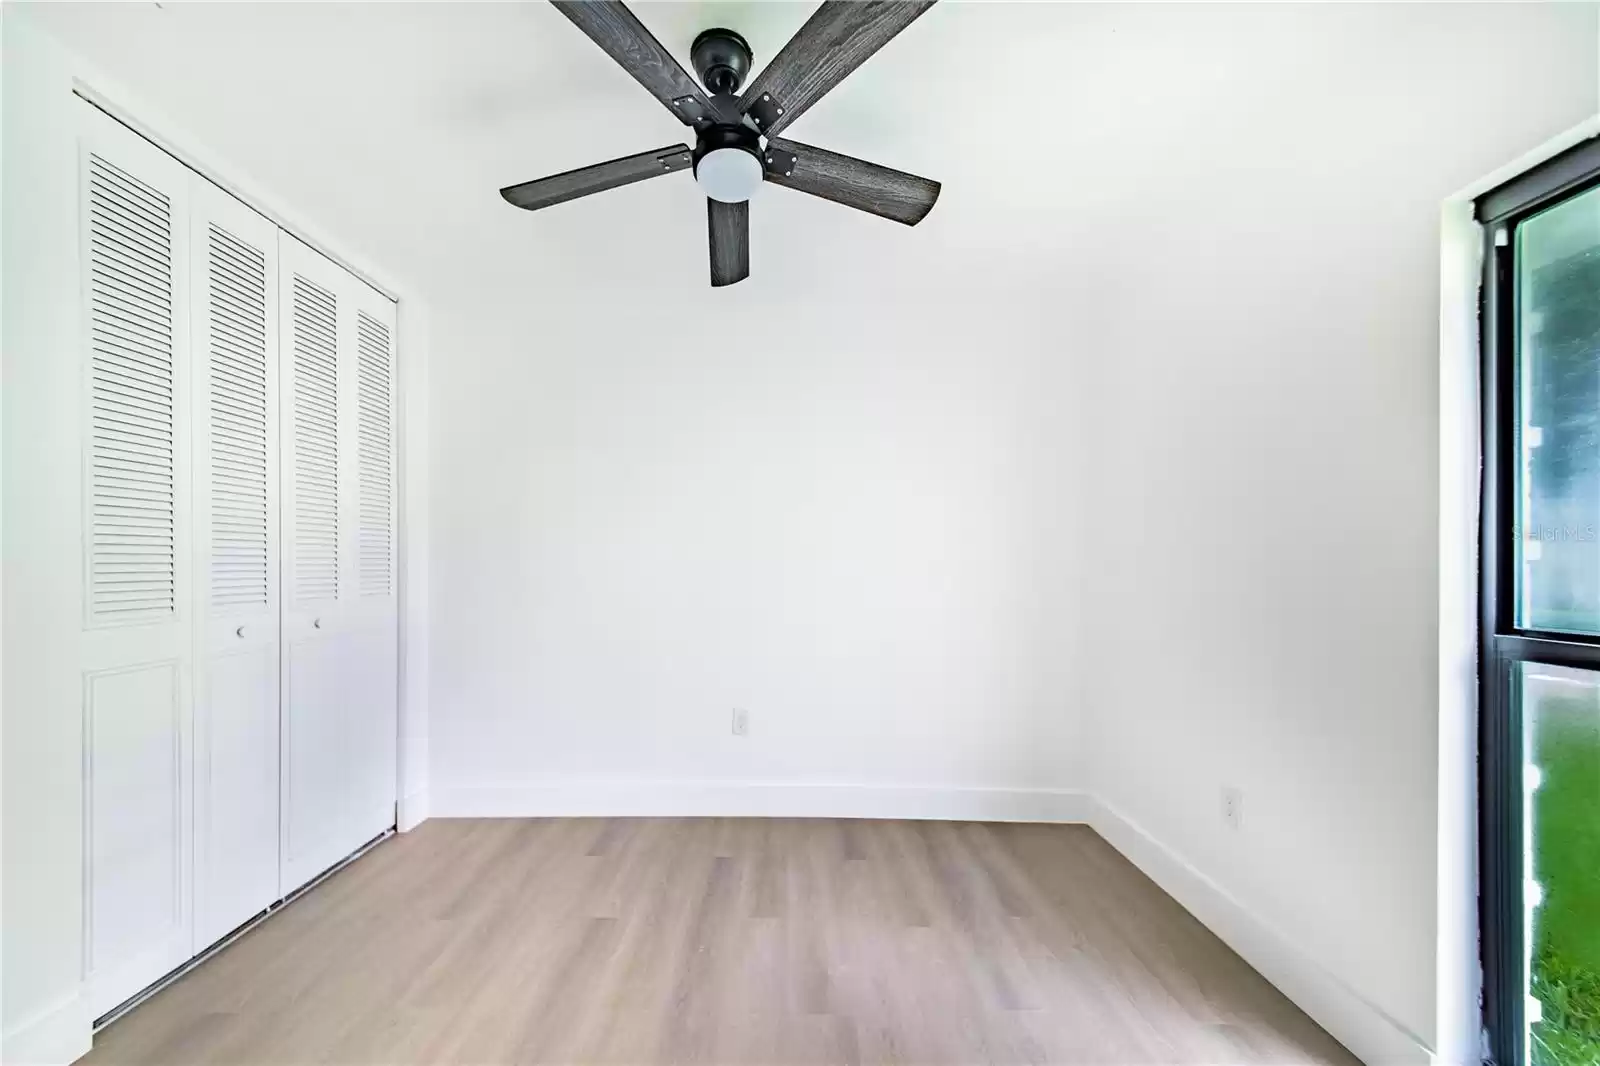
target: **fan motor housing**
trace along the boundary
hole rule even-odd
[[[751,67],[752,55],[749,45],[741,35],[724,28],[714,28],[703,31],[695,38],[691,50],[691,62],[702,84],[714,95],[736,95]]]
[[[745,150],[760,160],[762,156],[760,134],[749,126],[717,123],[706,126],[698,131],[696,145],[693,151],[693,159],[696,165],[705,156],[714,151],[728,148]]]

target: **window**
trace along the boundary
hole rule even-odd
[[[1477,206],[1486,241],[1482,312],[1484,453],[1481,561],[1482,640],[1480,678],[1481,907],[1485,1020],[1492,1059],[1502,1066],[1593,1066],[1600,1061],[1600,142],[1591,140],[1482,197]]]

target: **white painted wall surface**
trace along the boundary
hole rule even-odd
[[[1088,636],[1091,787],[1102,797],[1325,975],[1368,1002],[1375,1024],[1435,1046],[1439,874],[1440,244],[1439,203],[1452,192],[1596,112],[1596,8],[1399,6],[1160,10],[1145,14],[1187,45],[1153,76],[1168,109],[1184,87],[1166,137],[1129,151],[1118,163],[1130,174],[1160,173],[1095,224],[1107,298],[1080,328],[1093,347],[1094,496],[1099,510]],[[1247,42],[1266,67],[1241,80],[1214,59],[1223,42]],[[1224,785],[1243,790],[1243,827],[1230,831],[1220,813]],[[1121,100],[1134,122],[1155,101]]]
[[[427,819],[428,734],[427,696],[430,685],[429,621],[430,607],[428,566],[430,535],[429,359],[431,331],[428,308],[414,297],[398,305],[397,357],[400,423],[399,546],[400,586],[400,680],[397,828],[404,833]]]
[[[74,549],[80,533],[81,485],[59,472],[78,470],[78,301],[56,296],[78,292],[76,247],[59,237],[77,232],[77,143],[66,57],[6,4],[0,12],[0,273],[4,280],[0,319],[0,388],[4,501],[0,511],[0,586],[3,590],[3,654],[0,714],[0,930],[0,1057],[6,1062],[64,1061],[88,1049],[89,1011],[78,987],[83,976],[83,723],[78,640],[81,597],[80,553]],[[62,94],[41,94],[40,86],[60,86]]]
[[[685,280],[604,285],[587,278],[543,284],[532,301],[512,291],[487,292],[438,316],[434,373],[432,803],[435,814],[550,809],[545,800],[503,798],[548,788],[638,790],[634,813],[705,810],[685,794],[704,784],[1032,790],[1071,786],[1077,726],[1073,683],[1077,397],[1049,309],[1029,290],[1012,291],[972,262],[928,290],[863,296],[861,264],[839,264],[798,303],[756,278],[736,292],[706,288],[703,263]],[[896,261],[924,254],[940,237],[868,219],[862,235]],[[756,223],[757,264],[782,256],[779,232]],[[750,712],[749,736],[731,734],[733,707]],[[736,812],[761,806],[749,795],[728,799]],[[689,203],[687,243],[703,223]]]

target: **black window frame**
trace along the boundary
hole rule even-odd
[[[1480,304],[1482,469],[1480,490],[1479,597],[1479,909],[1486,1059],[1495,1066],[1527,1066],[1527,991],[1523,849],[1523,758],[1520,698],[1514,687],[1519,664],[1532,663],[1600,671],[1600,637],[1536,630],[1516,625],[1516,486],[1517,284],[1515,255],[1517,226],[1536,213],[1600,185],[1600,137],[1585,141],[1481,196],[1474,205],[1484,242]]]

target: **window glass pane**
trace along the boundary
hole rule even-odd
[[[1535,886],[1527,893],[1530,922],[1530,1060],[1536,1066],[1589,1066],[1600,1061],[1600,674],[1526,663],[1521,664],[1520,694],[1531,789],[1527,807],[1530,877]]]
[[[1599,186],[1535,215],[1518,227],[1516,247],[1519,345],[1517,442],[1518,446],[1518,624],[1526,628],[1600,634],[1600,190]]]

